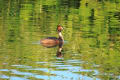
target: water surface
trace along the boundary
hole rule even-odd
[[[36,1],[28,0],[1,0],[0,3],[0,80],[120,80],[120,22],[120,0],[70,0],[72,1],[66,0],[34,0]],[[63,34],[65,40],[65,44],[63,44],[61,53],[58,54],[59,46],[51,48],[46,48],[40,44],[40,40],[46,37],[57,37],[56,27],[59,23],[64,27]]]

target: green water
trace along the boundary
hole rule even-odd
[[[120,0],[0,0],[0,80],[120,80]],[[64,28],[62,33],[64,37],[65,42],[63,46],[62,45],[62,50],[61,54],[58,54],[59,47],[47,48],[40,44],[40,40],[47,37],[57,37],[56,26],[60,23]]]

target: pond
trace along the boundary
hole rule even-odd
[[[11,0],[0,0],[0,80],[120,80],[120,0]],[[49,47],[49,48],[41,45],[39,40],[49,37],[58,37],[58,32],[57,34],[56,28],[59,23],[65,29],[61,32],[65,40],[63,46]]]

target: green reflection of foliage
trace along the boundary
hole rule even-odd
[[[81,66],[85,69],[95,69],[99,71],[99,74],[95,77],[97,77],[104,80],[114,79],[118,79],[115,77],[120,75],[120,27],[119,29],[120,21],[120,1],[118,0],[109,0],[111,1],[105,0],[77,0],[79,4],[77,4],[72,0],[71,1],[71,2],[67,0],[42,0],[28,1],[30,0],[12,1],[11,0],[4,2],[6,1],[2,0],[0,2],[0,35],[1,33],[0,40],[0,48],[2,49],[0,53],[4,56],[4,54],[2,54],[2,50],[6,50],[6,54],[9,54],[10,65],[12,63],[24,64],[29,65],[35,67],[39,65],[35,64],[29,63],[29,61],[37,61],[41,60],[45,62],[50,62],[52,56],[51,54],[56,52],[55,48],[51,49],[46,49],[45,47],[43,52],[43,47],[30,44],[34,41],[39,40],[44,37],[53,35],[56,36],[56,25],[60,23],[65,28],[63,32],[64,37],[68,42],[68,44],[64,45],[64,50],[66,54],[64,56],[66,60],[71,58],[74,59],[82,60],[88,63],[89,64],[83,64],[79,65]],[[80,74],[86,74],[89,76],[94,76],[93,73],[95,72],[80,72]],[[79,58],[77,57],[72,57],[69,53],[74,54],[80,54]],[[48,66],[38,66],[41,67],[48,67],[53,64],[49,63],[46,65]],[[14,54],[16,56],[12,56],[10,53]],[[15,63],[13,58],[17,59],[16,60]],[[19,61],[18,58],[24,60]],[[98,67],[93,66],[98,64]],[[71,51],[69,52],[67,53],[67,51]]]

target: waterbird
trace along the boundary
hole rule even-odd
[[[40,43],[44,46],[50,48],[48,47],[53,47],[58,45],[63,44],[64,40],[64,39],[61,32],[62,32],[63,28],[60,24],[58,25],[57,26],[58,38],[56,37],[48,37],[44,39],[40,40]]]

